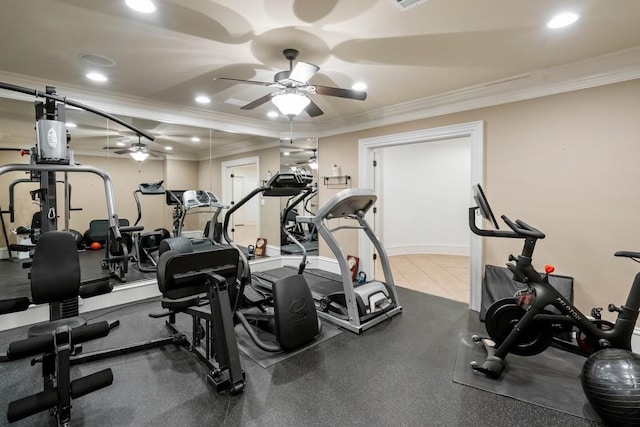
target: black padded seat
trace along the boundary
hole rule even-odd
[[[37,242],[36,248],[34,252],[31,270],[31,281],[32,303],[37,304],[55,303],[76,298],[79,294],[81,277],[79,259],[76,242],[72,234],[61,231],[51,231],[41,235]],[[70,317],[38,324],[31,327],[28,332],[29,337],[48,335],[55,331],[58,327],[65,325],[71,328],[86,325],[86,320],[80,317]]]

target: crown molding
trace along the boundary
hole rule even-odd
[[[43,89],[46,85],[54,86],[65,96],[111,114],[145,118],[162,122],[277,138],[324,137],[422,119],[589,88],[640,78],[640,46],[555,67],[542,69],[437,95],[372,110],[365,113],[320,121],[313,124],[294,123],[293,131],[281,122],[271,122],[195,108],[161,103],[124,95],[87,89],[56,82],[46,82],[37,78],[0,71],[0,81],[26,87]],[[32,101],[34,96],[0,89],[0,97]],[[238,154],[242,148],[226,150],[231,154]]]
[[[318,137],[324,137],[422,119],[509,103],[631,80],[640,78],[640,46],[593,58],[513,76],[506,79],[489,82],[442,94],[385,107],[357,115],[324,121],[317,125]]]
[[[126,95],[97,90],[90,90],[54,81],[44,81],[38,78],[0,71],[0,81],[16,85],[40,90],[44,90],[45,86],[53,86],[63,96],[114,115],[143,118],[163,122],[225,131],[230,132],[248,134],[279,138],[282,133],[283,124],[274,122],[252,119],[201,109],[157,102]],[[0,97],[20,100],[33,101],[34,97],[26,94],[5,90],[0,90]]]

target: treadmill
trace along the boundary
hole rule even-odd
[[[340,267],[341,274],[337,274],[317,269],[304,269],[305,254],[299,269],[303,269],[305,278],[312,293],[319,317],[358,334],[401,312],[402,308],[399,302],[387,254],[381,243],[365,220],[365,215],[373,206],[377,199],[373,190],[356,188],[343,190],[332,197],[320,208],[315,216],[297,216],[296,221],[314,225],[333,253]],[[383,269],[384,281],[374,279],[364,283],[354,283],[347,259],[333,233],[343,229],[355,229],[364,231],[376,249]],[[292,267],[285,267],[252,274],[260,285],[267,287],[269,283],[291,273]],[[340,225],[334,229],[329,228],[329,222],[336,219],[351,220],[358,224]]]
[[[209,213],[213,216],[207,222],[202,236],[188,238],[191,242],[193,251],[204,251],[212,249],[212,247],[222,245],[225,243],[222,239],[222,225],[218,220],[223,209],[228,209],[230,206],[223,205],[216,195],[211,192],[203,190],[166,190],[166,203],[174,206],[173,219],[173,233],[174,237],[182,237],[185,219],[187,215]]]

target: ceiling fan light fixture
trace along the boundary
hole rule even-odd
[[[357,82],[353,84],[351,88],[354,90],[359,91],[363,91],[367,89],[367,84],[363,82]]]
[[[276,95],[272,97],[272,101],[282,114],[291,118],[301,113],[310,103],[310,99],[302,94],[295,92],[284,92]]]
[[[131,157],[135,160],[139,162],[146,160],[149,155],[150,154],[142,151],[132,151],[134,152],[130,152]]]
[[[126,5],[130,8],[138,12],[143,13],[152,13],[156,11],[156,7],[154,3],[150,0],[125,0]]]

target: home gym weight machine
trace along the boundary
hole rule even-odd
[[[218,390],[229,388],[232,393],[242,392],[244,385],[244,376],[240,368],[239,356],[234,334],[229,332],[232,319],[227,292],[227,276],[233,283],[237,274],[237,256],[231,248],[231,257],[216,257],[211,260],[211,254],[206,252],[192,256],[173,253],[167,253],[158,272],[158,284],[163,297],[162,305],[170,311],[160,316],[168,315],[171,323],[175,320],[175,313],[182,312],[189,314],[193,319],[192,341],[188,340],[185,335],[175,331],[170,337],[151,340],[122,347],[72,355],[67,362],[74,365],[172,344],[186,346],[191,352],[196,353],[209,369],[208,380]],[[38,133],[36,149],[38,164],[7,164],[0,167],[0,175],[12,171],[37,172],[55,182],[55,172],[82,172],[95,174],[103,179],[106,196],[110,243],[115,246],[121,244],[123,231],[142,231],[143,227],[121,227],[116,213],[112,182],[109,174],[91,166],[74,164],[72,151],[68,150],[66,136],[61,147],[62,135],[66,135],[64,124],[64,105],[68,104],[95,113],[129,128],[139,136],[154,140],[151,135],[111,115],[57,95],[54,88],[47,87],[46,93],[0,82],[0,88],[21,92],[46,99],[46,119],[39,116],[37,124]],[[71,301],[50,304],[50,319],[54,321],[67,317],[74,317],[80,323],[83,319],[75,317],[78,313],[78,302],[75,297],[75,311],[66,307]],[[111,291],[113,285],[108,281],[101,281],[81,286],[81,297],[88,297]],[[28,298],[1,301],[0,311],[18,311],[28,308]],[[45,232],[56,229],[56,218],[53,214],[43,226]],[[47,204],[55,210],[55,199],[50,192],[46,192]],[[107,322],[107,331],[118,325],[119,321]],[[210,310],[192,309],[209,303]],[[208,293],[208,301],[201,302],[203,293]],[[74,323],[72,328],[83,325]]]
[[[607,310],[618,313],[615,324],[599,318],[602,308],[593,308],[590,318],[582,313],[561,293],[549,284],[548,276],[554,269],[547,265],[544,274],[538,273],[532,265],[533,254],[537,240],[545,238],[544,233],[520,220],[511,221],[505,214],[500,217],[512,231],[504,231],[500,229],[482,189],[479,184],[474,187],[474,196],[477,206],[469,209],[469,227],[473,233],[480,236],[523,239],[523,250],[517,257],[510,254],[508,268],[513,274],[513,279],[525,287],[512,298],[500,299],[490,306],[485,316],[485,323],[489,339],[473,335],[473,341],[483,343],[488,355],[483,363],[471,362],[471,368],[492,378],[498,378],[505,367],[505,357],[510,353],[523,356],[532,356],[545,350],[553,343],[573,352],[587,356],[603,348],[618,348],[631,351],[631,340],[638,317],[640,305],[640,273],[636,274],[625,304],[619,307],[609,303]],[[576,343],[559,342],[553,332],[568,330],[575,331]],[[493,225],[495,230],[477,228],[475,221],[476,212]],[[614,256],[629,258],[637,261],[640,257],[640,252],[619,251]],[[556,307],[559,315],[546,309],[550,306]]]
[[[0,82],[0,88],[44,98],[45,102],[36,102],[36,146],[31,149],[31,164],[7,164],[0,166],[0,175],[11,171],[26,172],[39,177],[40,183],[39,197],[41,205],[40,234],[36,244],[31,274],[31,298],[23,297],[0,301],[0,312],[6,313],[26,310],[31,303],[49,305],[49,322],[36,324],[29,328],[28,338],[11,344],[7,353],[0,360],[5,361],[42,354],[42,358],[34,362],[41,362],[44,385],[44,391],[11,402],[7,416],[9,421],[13,422],[49,408],[54,408],[58,426],[67,426],[70,420],[71,398],[76,398],[111,384],[113,378],[110,368],[72,381],[69,371],[71,354],[80,351],[79,343],[106,335],[118,322],[104,322],[88,325],[85,319],[79,316],[79,297],[87,298],[110,292],[112,287],[109,282],[99,281],[87,284],[81,283],[80,267],[75,239],[68,233],[57,231],[57,211],[56,174],[62,171],[65,175],[65,189],[68,189],[67,172],[93,173],[103,179],[110,229],[114,242],[119,243],[122,237],[116,213],[111,179],[108,174],[94,167],[74,164],[73,152],[68,149],[69,135],[65,129],[65,104],[74,105],[120,123],[140,134],[144,133],[114,117],[59,96],[53,87],[47,87],[46,93]],[[65,191],[65,205],[69,208],[69,193]]]
[[[30,244],[9,244],[5,223],[3,217],[2,224],[5,239],[10,257],[12,257],[12,252],[29,252],[34,249],[36,243],[38,238],[41,233],[41,222],[42,210],[39,206],[39,210],[33,214],[30,227],[18,227],[17,231],[13,231],[17,234],[28,234],[30,240]],[[0,214],[9,214],[9,222],[15,222],[15,193],[17,185],[22,184],[40,184],[41,177],[39,172],[29,172],[29,178],[15,179],[9,186],[9,200],[8,209],[0,211]],[[56,183],[65,185],[65,198],[68,202],[65,212],[65,225],[64,229],[69,230],[69,224],[70,212],[75,211],[81,211],[83,208],[74,208],[71,206],[72,194],[72,186],[69,184],[65,173],[65,180],[58,179]],[[31,200],[39,205],[43,193],[47,189],[40,188],[30,191]],[[31,163],[35,165],[35,150],[27,150],[19,149],[21,155],[31,154]],[[20,228],[24,230],[24,233],[19,232]]]

